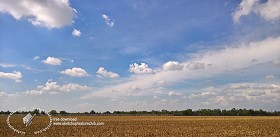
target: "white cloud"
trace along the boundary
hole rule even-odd
[[[207,92],[202,92],[201,95],[202,96],[215,95],[215,93],[211,91],[205,91]]]
[[[80,30],[74,29],[72,32],[72,34],[73,36],[80,37],[81,33]]]
[[[205,64],[204,63],[196,62],[187,62],[181,63],[174,61],[169,61],[165,63],[162,66],[163,70],[166,71],[182,71],[183,69],[196,70],[205,68]]]
[[[111,21],[110,17],[107,15],[103,14],[102,17],[107,25],[110,27],[113,27],[114,25],[114,21]]]
[[[0,78],[3,78],[15,80],[15,82],[21,82],[22,75],[21,72],[17,71],[12,72],[14,73],[8,73],[0,72]]]
[[[280,19],[280,1],[278,0],[269,0],[266,2],[261,3],[259,0],[242,0],[239,6],[236,10],[232,15],[235,23],[239,22],[239,21],[242,16],[246,16],[253,12],[254,13],[259,15],[263,18],[268,21],[272,21]]]
[[[211,64],[211,67],[206,67],[197,71],[193,71],[188,69],[180,71],[157,71],[152,75],[137,75],[124,80],[120,83],[115,85],[107,86],[90,94],[84,96],[83,98],[106,97],[110,98],[115,97],[126,96],[130,94],[139,95],[160,93],[159,90],[152,90],[157,86],[155,83],[162,80],[170,85],[181,81],[201,78],[206,76],[210,77],[219,74],[234,72],[237,70],[245,68],[249,68],[259,64],[270,62],[276,58],[280,58],[280,53],[279,55],[280,47],[279,45],[280,41],[280,37],[275,38],[268,38],[261,41],[257,41],[238,45],[232,45],[220,50],[212,50],[201,53],[197,53],[190,59],[179,64],[187,64],[190,62],[198,62],[206,64]],[[135,94],[130,88],[131,84],[142,89],[141,94]],[[252,59],[259,60],[255,63],[252,63]],[[119,91],[121,92],[112,92],[113,90]]]
[[[96,75],[100,77],[113,78],[117,78],[120,76],[116,73],[105,70],[105,68],[101,67],[99,67],[98,71],[95,73],[99,75]]]
[[[259,0],[242,0],[239,6],[233,14],[232,14],[234,22],[236,23],[239,22],[240,17],[243,16],[249,15],[254,7],[254,6],[257,2]]]
[[[49,56],[46,60],[42,60],[43,63],[51,65],[59,65],[63,62],[58,58],[52,57]]]
[[[168,96],[179,96],[183,94],[177,92],[171,91],[168,93]]]
[[[75,67],[71,69],[66,69],[66,70],[59,72],[66,75],[78,77],[82,77],[89,76],[89,75],[84,69],[80,68],[77,68]]]
[[[184,65],[180,64],[179,62],[173,61],[169,61],[165,63],[164,63],[162,67],[164,69],[162,70],[169,71],[177,71],[175,70],[179,71],[183,69]]]
[[[13,64],[0,63],[0,67],[8,68],[17,66]]]
[[[58,94],[62,92],[80,91],[84,91],[92,89],[89,87],[84,85],[80,85],[75,83],[69,83],[64,85],[60,85],[56,83],[58,82],[49,82],[49,81],[44,84],[46,85],[41,85],[37,87],[37,89],[25,91],[26,92],[22,92],[22,94],[32,95],[36,95],[51,94]]]
[[[276,65],[280,65],[280,58],[276,59],[275,59],[271,62]]]
[[[7,93],[4,92],[0,92],[0,97],[3,96],[7,96]]]
[[[188,97],[191,98],[195,98],[204,97],[216,95],[217,94],[213,91],[214,89],[214,87],[209,87],[204,89],[203,90],[202,88],[201,93],[197,94],[192,94]]]
[[[274,79],[275,77],[272,75],[267,75],[266,74],[265,79],[270,80]]]
[[[153,73],[153,70],[150,68],[149,67],[147,64],[143,63],[140,64],[142,65],[139,65],[136,63],[132,64],[131,63],[129,70],[129,72],[137,74],[148,74]]]
[[[233,84],[229,87],[232,89],[242,89],[249,88],[249,84],[247,83],[236,83],[238,84]]]
[[[263,4],[259,4],[259,8],[258,11],[261,16],[265,19],[270,21],[275,20],[276,20],[280,19],[280,1],[278,0],[268,0],[267,2]]]
[[[213,91],[209,91],[205,92],[203,88],[199,93],[189,95],[187,99],[193,103],[193,104],[198,103],[205,101],[214,106],[220,106],[220,107],[232,105],[229,107],[249,107],[253,104],[255,105],[254,107],[258,106],[260,104],[271,104],[275,105],[275,103],[278,103],[280,98],[280,90],[279,85],[275,84],[270,85],[269,83],[265,83],[261,82],[263,83],[234,83],[215,88],[213,88]],[[239,88],[232,89],[232,87],[237,87]],[[237,106],[238,104],[242,104],[242,106]]]
[[[214,98],[214,102],[218,103],[224,106],[226,106],[228,103],[225,97],[223,96],[217,96]]]
[[[0,4],[0,11],[6,13],[11,14],[14,18],[18,20],[22,18],[25,18],[34,25],[37,26],[41,26],[46,27],[50,29],[55,28],[60,28],[64,26],[72,24],[73,19],[76,15],[74,10],[70,5],[68,0],[30,0],[26,1],[18,0],[2,0]]]
[[[161,81],[156,81],[154,84],[154,85],[159,86],[163,86],[167,83],[163,80],[159,80]]]
[[[195,70],[202,69],[206,66],[205,65],[204,63],[196,62],[192,62],[185,64],[185,67],[191,70]]]
[[[36,56],[32,58],[34,59],[32,60],[36,60],[40,59],[40,56]]]
[[[280,89],[280,85],[279,85],[274,84],[270,85],[271,87],[276,89]]]

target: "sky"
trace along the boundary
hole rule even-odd
[[[121,0],[117,1],[77,0],[12,0],[0,0],[0,110],[14,110],[24,107],[35,107],[47,110],[65,110],[69,112],[88,112],[92,110],[99,112],[109,111],[154,110],[177,110],[210,108],[228,109],[235,108],[260,109],[270,111],[280,111],[280,0],[213,0],[209,1],[189,0],[178,0],[174,1],[166,0]]]

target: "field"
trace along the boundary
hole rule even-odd
[[[0,137],[19,136],[44,136],[48,137],[71,136],[102,136],[100,137],[109,136],[184,136],[275,136],[273,137],[280,136],[280,117],[253,116],[243,117],[236,117],[208,116],[199,117],[197,116],[193,117],[173,116],[67,116],[63,116],[63,118],[74,118],[79,122],[103,122],[105,125],[93,125],[89,126],[81,125],[77,126],[73,125],[53,125],[46,131],[40,134],[36,135],[33,134],[33,128],[41,129],[48,124],[48,118],[39,116],[35,117],[33,123],[27,128],[22,125],[22,117],[18,116],[15,116],[10,119],[10,122],[15,128],[24,130],[28,132],[27,135],[21,135],[13,132],[13,130],[8,127],[6,121],[7,117],[1,115],[0,120]],[[57,116],[54,118],[62,118]]]

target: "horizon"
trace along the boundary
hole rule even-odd
[[[0,5],[0,110],[8,110],[12,111],[24,107],[30,108],[37,107],[46,110],[63,110],[67,112],[88,112],[92,110],[99,112],[112,111],[151,110],[183,110],[188,109],[197,110],[201,108],[227,110],[234,108],[248,108],[256,110],[262,109],[269,112],[280,111],[280,1],[275,0],[229,1],[192,1],[180,0],[171,2],[166,0],[160,1],[123,0],[119,1],[60,0],[18,1],[1,0]]]

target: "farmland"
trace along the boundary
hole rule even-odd
[[[103,122],[105,125],[81,125],[77,126],[71,125],[53,125],[46,131],[37,136],[276,136],[280,136],[280,116],[247,116],[245,117],[241,116],[235,117],[237,116],[53,116],[56,118],[76,118],[77,121],[82,122]],[[8,127],[6,121],[7,117],[1,115],[0,120],[0,136],[35,136],[30,132],[26,135],[21,135],[13,132],[13,130]],[[48,118],[37,116],[34,120],[27,131],[32,131],[32,128],[42,128],[48,124]],[[18,116],[14,116],[9,122],[16,128],[22,129],[22,117]]]

